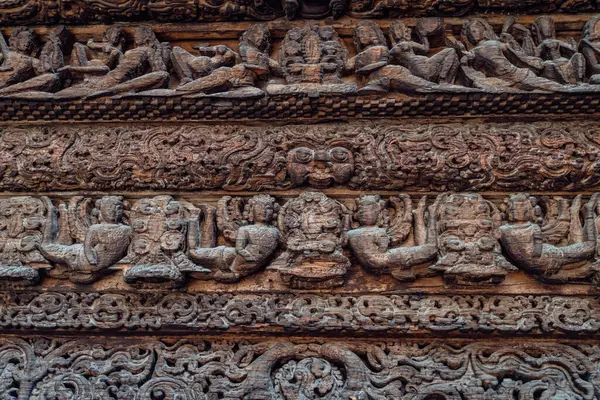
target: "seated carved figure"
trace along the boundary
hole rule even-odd
[[[0,94],[8,94],[31,91],[44,92],[51,92],[60,88],[60,78],[58,73],[52,69],[58,61],[58,66],[62,66],[62,52],[58,52],[56,62],[42,62],[33,55],[35,47],[35,38],[32,30],[24,27],[17,27],[13,32],[9,40],[8,47],[0,34],[0,48],[2,51],[2,63],[0,66]],[[60,45],[58,40],[45,46],[43,55],[50,56],[50,49],[53,44]],[[47,57],[46,61],[51,61]],[[50,35],[52,40],[53,35]]]
[[[503,42],[499,39],[487,21],[479,18],[474,18],[467,21],[462,28],[462,39],[470,51],[465,51],[463,46],[457,42],[457,50],[462,52],[461,64],[462,70],[473,87],[487,90],[492,92],[505,90],[509,88],[528,91],[535,90],[558,92],[568,91],[570,87],[536,75],[536,72],[541,72],[544,66],[543,62],[540,58],[527,55],[507,32],[503,34]],[[527,67],[517,66],[510,60],[517,60],[519,64]]]
[[[271,37],[270,32],[264,24],[254,24],[243,33],[239,40],[239,52],[243,65],[257,75],[257,77],[266,77],[272,72],[280,74],[280,67],[278,62],[269,56],[271,45]]]
[[[279,244],[279,230],[271,224],[278,210],[278,205],[270,195],[256,195],[246,203],[242,221],[248,221],[249,225],[239,225],[243,223],[233,216],[228,215],[227,209],[231,206],[232,199],[227,197],[219,202],[220,224],[224,226],[229,226],[233,225],[232,229],[225,228],[228,235],[234,236],[236,247],[216,246],[217,235],[216,228],[215,208],[208,206],[204,207],[204,223],[201,230],[198,221],[199,213],[197,208],[189,224],[188,243],[189,259],[213,270],[209,275],[204,274],[198,277],[205,280],[205,276],[223,282],[235,282],[264,268],[272,257]]]
[[[585,76],[585,60],[582,54],[577,51],[577,44],[572,38],[569,43],[557,39],[553,19],[547,16],[537,18],[532,28],[538,45],[534,54],[544,60],[541,76],[552,80],[562,84],[575,84],[582,81]]]
[[[58,224],[56,209],[49,198],[44,197],[48,211],[48,215],[44,228],[43,240],[39,248],[42,255],[51,262],[66,267],[67,271],[56,270],[50,271],[50,275],[60,277],[64,276],[77,283],[91,283],[103,275],[126,255],[132,234],[132,228],[122,223],[123,209],[123,198],[119,196],[105,196],[96,202],[98,223],[91,223],[77,216],[81,211],[81,197],[75,197],[71,203],[69,210],[63,203],[60,207],[61,225]],[[80,243],[71,244],[73,236],[77,238]]]
[[[421,43],[413,41],[411,29],[404,24],[401,20],[394,21],[390,27],[390,39],[394,45],[390,53],[392,60],[396,63],[409,69],[412,74],[429,81],[444,84],[454,84],[460,63],[457,53],[453,48],[447,48],[430,57],[427,56],[430,50],[429,40],[427,35],[430,28],[430,20],[426,19],[418,19],[415,31]]]
[[[80,84],[72,86],[59,92],[54,96],[61,98],[71,98],[86,97],[92,95],[106,95],[131,92],[136,92],[164,87],[168,82],[170,76],[167,70],[170,60],[170,48],[168,43],[160,43],[156,38],[152,29],[146,26],[137,26],[134,31],[134,48],[125,52],[116,67],[105,75],[89,78]]]
[[[286,16],[289,20],[293,20],[298,16],[309,19],[321,19],[331,14],[335,18],[341,17],[347,7],[348,0],[282,0],[282,3]]]
[[[507,214],[508,223],[499,228],[501,245],[512,262],[519,267],[529,272],[537,275],[539,279],[550,282],[563,282],[588,279],[593,273],[590,262],[580,263],[593,259],[596,251],[596,229],[594,219],[594,210],[598,200],[598,195],[594,195],[587,204],[583,206],[584,225],[582,230],[579,215],[581,204],[580,195],[574,200],[570,210],[570,237],[575,238],[570,245],[558,246],[547,243],[545,228],[536,223],[536,199],[527,194],[517,194],[509,196]]]
[[[590,84],[600,84],[600,16],[595,16],[587,22],[584,27],[581,40],[579,44],[579,49],[584,56],[590,76],[589,81]]]
[[[385,92],[390,90],[411,91],[421,89],[434,88],[436,84],[413,74],[409,69],[401,65],[390,65],[390,53],[383,33],[378,25],[371,21],[360,21],[353,34],[353,40],[358,54],[349,60],[347,68],[355,71],[359,78],[366,80],[366,85],[359,90],[363,94]]]
[[[396,204],[396,213],[393,223],[388,221],[387,212],[384,201],[377,195],[363,195],[357,202],[358,208],[355,215],[361,227],[348,232],[348,242],[352,251],[362,266],[377,273],[391,273],[396,279],[404,281],[411,281],[416,279],[416,275],[411,271],[411,267],[434,259],[437,254],[435,223],[431,214],[426,229],[424,217],[426,197],[422,198],[416,211],[416,223],[414,229],[414,239],[416,246],[389,248],[390,246],[406,241],[411,232],[412,224],[412,203],[409,196],[401,195],[404,205],[402,213],[399,203],[401,199],[395,198],[390,199]]]

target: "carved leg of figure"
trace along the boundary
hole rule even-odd
[[[569,91],[569,87],[558,83],[548,79],[537,76],[535,73],[529,70],[526,70],[522,79],[515,81],[515,87],[520,89],[529,91],[534,90],[539,90],[553,92],[564,92]]]
[[[396,65],[387,65],[371,75],[372,81],[369,86],[376,84],[381,86],[383,88],[404,92],[413,92],[422,89],[429,89],[438,85],[416,76],[411,73],[407,68]]]
[[[209,75],[195,80],[191,82],[178,87],[176,91],[207,93],[226,91],[232,88],[231,77],[231,68],[227,67],[222,67],[215,70]]]
[[[169,80],[170,76],[168,72],[164,71],[159,71],[155,72],[152,72],[122,83],[115,86],[106,92],[102,90],[101,94],[113,93],[136,92],[148,90],[161,88],[165,87]]]
[[[39,92],[54,92],[60,89],[60,78],[58,74],[48,73],[34,77],[23,82],[19,83],[0,89],[0,95],[4,95],[36,91]]]

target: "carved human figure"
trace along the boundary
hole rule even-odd
[[[294,186],[300,186],[307,183],[312,187],[319,188],[323,188],[328,187],[334,184],[340,185],[346,183],[350,178],[354,169],[354,157],[351,151],[344,147],[338,146],[328,149],[314,149],[305,146],[301,146],[289,151],[287,158],[287,170],[291,181]]]
[[[600,16],[594,16],[585,25],[583,30],[581,39],[579,45],[579,49],[584,56],[589,74],[590,75],[589,82],[591,84],[600,84]]]
[[[442,50],[430,57],[428,55],[430,48],[428,33],[431,32],[433,24],[433,30],[443,29],[443,22],[439,19],[418,19],[415,30],[420,43],[412,40],[412,33],[410,28],[404,24],[403,20],[397,20],[392,23],[390,27],[390,38],[393,46],[390,52],[392,62],[405,67],[414,75],[432,82],[443,84],[454,84],[458,70],[460,65],[460,61],[455,50],[451,48],[447,48]]]
[[[188,244],[188,251],[190,259],[204,267],[209,268],[213,271],[208,277],[223,282],[235,282],[246,276],[254,273],[265,267],[271,259],[278,246],[280,239],[279,231],[272,223],[280,207],[270,195],[257,195],[247,201],[241,220],[227,210],[232,207],[232,199],[228,196],[219,202],[219,219],[223,229],[234,228],[228,231],[235,237],[235,247],[223,246],[216,246],[217,239],[216,208],[209,206],[203,207],[204,213],[204,221],[201,229],[199,222],[199,208],[193,214],[189,223]]]
[[[120,57],[117,66],[109,72],[101,76],[90,77],[83,82],[58,92],[55,96],[61,98],[75,98],[101,94],[106,95],[130,92],[136,92],[164,87],[168,83],[170,75],[167,71],[170,61],[170,48],[168,43],[162,43],[157,40],[155,35],[150,27],[141,25],[134,29],[134,48],[127,51]]]
[[[328,26],[319,26],[308,23],[303,27],[289,30],[281,44],[278,54],[278,60],[283,74],[288,84],[310,83],[325,84],[341,84],[347,58],[347,49],[333,28]]]
[[[81,43],[74,43],[71,55],[71,63],[68,68],[72,76],[72,79],[79,82],[89,77],[106,74],[110,71],[116,68],[123,54],[123,50],[125,39],[122,27],[117,24],[106,27],[101,42],[97,42],[91,39],[85,45]]]
[[[144,198],[137,201],[132,208],[130,218],[133,231],[133,237],[128,250],[128,259],[132,266],[125,271],[124,278],[127,283],[133,284],[146,282],[151,283],[169,283],[176,287],[185,283],[186,273],[210,273],[208,269],[196,265],[190,261],[186,254],[186,238],[188,222],[185,213],[184,206],[170,196],[156,196],[152,198]]]
[[[504,33],[501,41],[486,20],[474,17],[463,24],[461,36],[469,51],[465,51],[461,44],[456,42],[457,50],[462,53],[461,64],[464,73],[472,86],[489,91],[501,91],[510,88],[527,91],[536,90],[555,92],[569,91],[570,87],[536,75],[543,70],[544,64],[540,58],[527,55],[508,33]],[[517,63],[526,67],[516,66]],[[514,64],[511,60],[516,60]]]
[[[2,63],[0,67],[0,94],[9,94],[32,91],[45,92],[52,92],[58,90],[61,82],[60,77],[52,68],[62,66],[62,53],[60,41],[57,35],[51,36],[50,41],[44,52],[44,63],[34,57],[35,45],[35,36],[31,29],[24,27],[16,27],[9,40],[8,47],[4,39],[0,34],[0,49],[2,53]]]
[[[342,204],[319,192],[306,192],[287,202],[282,208],[278,218],[278,226],[282,234],[286,250],[270,265],[269,269],[277,270],[285,283],[295,288],[306,289],[329,288],[342,285],[350,262],[342,253],[342,248],[346,243],[346,236],[350,223],[350,215],[348,209]]]
[[[583,55],[577,51],[577,44],[572,38],[569,42],[565,42],[556,38],[554,20],[548,16],[538,17],[532,27],[537,44],[535,51],[535,56],[544,60],[541,72],[541,76],[552,80],[562,84],[575,84],[582,81],[585,76],[585,59]]]
[[[257,77],[262,78],[266,77],[271,73],[280,74],[280,67],[278,62],[269,56],[271,47],[271,35],[269,29],[263,24],[254,24],[247,29],[242,35],[239,40],[239,54],[243,64],[246,68],[252,71]]]
[[[391,90],[406,91],[414,91],[418,89],[434,88],[436,84],[420,77],[413,75],[409,69],[401,65],[391,65],[390,54],[384,35],[379,26],[375,22],[362,20],[358,24],[354,30],[353,41],[358,54],[348,61],[347,68],[354,71],[365,84],[359,91],[364,94],[386,92]]]
[[[594,274],[589,261],[593,259],[596,252],[596,228],[594,218],[594,211],[599,197],[597,193],[581,208],[581,196],[576,197],[570,209],[571,228],[570,237],[576,240],[570,240],[571,244],[559,246],[548,243],[546,229],[538,224],[536,218],[539,212],[536,199],[528,194],[520,193],[509,196],[507,203],[507,223],[500,227],[500,241],[504,250],[512,262],[520,268],[535,275],[541,280],[556,283],[566,282],[574,280],[585,280]],[[581,210],[584,220],[584,224],[582,229],[579,215]]]
[[[484,200],[479,194],[460,193],[462,194],[439,195],[433,208],[437,221],[439,258],[437,263],[429,267],[433,271],[442,272],[445,280],[454,283],[469,285],[480,283],[498,283],[502,281],[509,271],[516,269],[502,256],[500,246],[497,239],[497,231],[501,215],[498,209],[491,202]]]
[[[44,267],[49,267],[48,263],[38,251],[38,246],[42,239],[46,209],[44,203],[38,198],[27,196],[17,196],[0,200],[0,281],[14,281],[26,284],[36,284],[39,279],[39,272],[30,265],[33,263],[40,264]]]
[[[85,206],[90,200],[78,196],[73,198],[68,207],[64,204],[59,205],[59,214],[48,197],[43,198],[49,211],[44,228],[44,236],[39,248],[42,255],[51,262],[67,270],[58,268],[49,272],[51,276],[67,278],[76,283],[91,283],[104,275],[125,256],[132,237],[132,228],[123,223],[123,198],[119,196],[105,196],[96,201],[96,209],[92,211],[97,217],[97,221],[92,222],[89,214],[85,216],[86,210]],[[72,244],[72,238],[76,238],[79,243]],[[60,225],[57,218],[60,214]]]
[[[381,274],[391,273],[396,279],[403,281],[413,281],[417,277],[411,268],[416,265],[435,259],[437,252],[437,242],[435,220],[432,212],[425,227],[425,211],[426,197],[422,197],[415,214],[414,239],[415,246],[389,248],[407,241],[412,229],[413,219],[412,201],[408,195],[403,195],[399,198],[391,198],[390,201],[395,205],[396,213],[394,220],[390,223],[385,203],[378,195],[363,195],[357,201],[357,210],[355,216],[361,227],[348,231],[348,243],[353,253],[359,261],[360,265],[373,272]]]

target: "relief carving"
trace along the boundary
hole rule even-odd
[[[319,192],[305,192],[298,197],[285,203],[280,210],[277,223],[283,237],[285,251],[268,267],[278,271],[284,283],[294,288],[328,288],[343,285],[350,261],[341,251],[347,240],[346,236],[350,223],[350,214],[348,209],[338,201],[334,200]]]
[[[218,210],[211,206],[202,207],[204,221],[201,229],[198,222],[201,210],[196,208],[192,209],[188,235],[190,259],[200,265],[211,269],[210,278],[223,282],[235,282],[248,275],[255,273],[266,266],[274,254],[279,245],[280,237],[279,230],[271,224],[277,217],[279,206],[270,195],[257,195],[250,199],[244,207],[244,212],[240,212],[239,205],[242,199],[234,199],[226,197],[219,201]],[[216,247],[217,237],[217,224],[225,236],[235,241],[235,247],[221,246]]]
[[[56,208],[48,197],[43,198],[48,211],[43,234],[43,238],[39,250],[45,259],[58,266],[48,272],[51,277],[67,278],[76,283],[91,283],[104,275],[126,255],[132,237],[132,228],[123,223],[123,212],[124,202],[122,197],[116,196],[104,196],[95,203],[96,208],[89,212],[91,199],[77,196],[69,200],[69,205],[60,204],[59,209],[61,224],[58,223]]]
[[[6,378],[1,381],[5,392],[21,399],[91,398],[92,394],[108,397],[113,393],[122,394],[121,398],[146,399],[156,398],[189,400],[207,398],[221,398],[229,400],[299,398],[309,385],[316,385],[309,398],[368,399],[372,398],[412,400],[428,398],[458,399],[463,398],[497,399],[506,398],[563,398],[593,399],[597,394],[598,346],[590,342],[570,344],[503,341],[484,341],[469,344],[458,342],[452,346],[436,341],[390,341],[386,343],[351,341],[343,342],[295,341],[218,341],[184,340],[172,342],[143,339],[126,339],[116,342],[102,342],[94,340],[65,340],[4,338],[0,346],[1,368]],[[312,384],[300,385],[294,381],[315,380]]]
[[[582,121],[575,124],[561,122],[454,124],[349,124],[273,127],[264,128],[239,125],[194,126],[190,125],[167,126],[129,125],[122,127],[100,126],[90,130],[84,125],[9,127],[0,127],[0,189],[7,191],[112,190],[119,191],[150,190],[193,190],[212,189],[262,191],[309,187],[320,188],[344,185],[353,190],[434,191],[562,191],[595,190],[599,183],[600,131],[595,123]]]
[[[376,273],[391,273],[393,277],[401,281],[411,281],[417,279],[412,270],[413,266],[433,260],[437,255],[436,230],[434,214],[435,205],[429,206],[429,214],[426,223],[426,196],[420,200],[417,209],[413,211],[412,202],[409,196],[405,195],[390,198],[390,202],[394,205],[395,213],[392,221],[388,215],[385,202],[378,195],[363,195],[357,202],[356,220],[360,224],[360,228],[348,231],[348,242],[350,247],[362,266]],[[407,242],[409,236],[414,229],[413,246],[389,248]]]

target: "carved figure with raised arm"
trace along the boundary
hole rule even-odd
[[[412,201],[408,195],[390,198],[390,202],[395,206],[395,217],[390,221],[385,202],[377,195],[363,195],[357,201],[357,208],[355,216],[361,227],[348,232],[348,243],[361,266],[373,272],[381,274],[390,274],[395,278],[402,281],[413,281],[418,277],[412,270],[413,266],[435,259],[437,252],[437,243],[434,216],[430,213],[426,227],[425,217],[426,197],[421,199],[415,212],[414,219],[414,234],[412,246],[389,248],[408,242],[413,226],[413,216]]]
[[[49,272],[49,275],[61,278],[67,278],[76,283],[91,283],[104,275],[125,256],[132,237],[132,228],[123,223],[123,213],[124,201],[121,196],[105,196],[96,201],[96,206],[95,210],[90,210],[91,199],[78,196],[71,199],[69,206],[61,203],[58,214],[50,198],[44,197],[48,213],[44,229],[43,240],[39,248],[42,255],[58,267]],[[57,222],[60,215],[60,224]]]
[[[407,68],[414,75],[432,82],[443,84],[454,84],[460,64],[459,58],[455,50],[451,48],[445,48],[429,58],[430,46],[428,35],[439,31],[443,31],[443,20],[436,18],[422,18],[417,20],[415,31],[419,42],[412,41],[412,30],[401,20],[397,20],[392,23],[390,27],[389,34],[393,46],[390,52],[392,62]]]
[[[500,241],[504,250],[512,262],[520,268],[535,275],[541,280],[554,283],[559,283],[577,280],[588,280],[594,273],[590,263],[596,253],[596,228],[594,218],[594,211],[599,198],[598,194],[593,195],[585,205],[581,206],[581,196],[576,197],[569,208],[568,203],[562,206],[563,212],[558,214],[556,220],[542,226],[538,218],[542,214],[535,197],[522,193],[510,195],[507,201],[507,223],[500,227]],[[560,219],[567,222],[562,224],[565,229],[555,238]],[[583,229],[581,225],[580,211],[584,221]],[[558,199],[564,203],[565,199]],[[569,236],[564,235],[568,231]]]
[[[584,56],[578,52],[578,45],[572,38],[567,42],[560,40],[556,38],[555,25],[554,20],[548,16],[538,17],[532,27],[537,44],[535,51],[535,56],[544,60],[541,75],[542,76],[562,84],[575,84],[583,81],[586,69]]]
[[[560,84],[551,80],[538,76],[544,68],[543,60],[537,57],[529,56],[508,33],[502,33],[502,40],[497,36],[488,22],[480,18],[473,18],[464,23],[462,29],[462,40],[467,46],[467,51],[460,43],[455,42],[457,49],[461,54],[461,67],[469,83],[474,87],[493,92],[503,91],[509,89],[528,91],[536,90],[551,92],[560,92],[569,91],[572,87]],[[510,61],[515,60],[517,64]]]
[[[204,274],[200,276],[191,275],[202,279],[211,278],[221,282],[235,282],[246,276],[254,273],[265,267],[271,259],[278,247],[280,239],[279,230],[272,224],[280,207],[270,195],[256,195],[249,200],[244,207],[244,211],[240,212],[241,200],[228,197],[221,199],[218,204],[218,210],[210,205],[202,207],[204,218],[202,228],[199,223],[200,209],[195,209],[191,216],[188,235],[188,248],[189,258],[203,267],[209,268],[213,271],[208,275]],[[217,246],[217,224],[225,237],[235,241],[235,247],[223,246]]]
[[[13,30],[8,46],[0,33],[0,49],[2,53],[2,63],[0,67],[0,95],[28,92],[53,92],[60,88],[61,80],[57,70],[64,65],[62,50],[62,44],[56,31],[50,33],[50,40],[44,48],[42,55],[42,61],[34,56],[36,46],[34,33],[31,29],[24,27],[18,27]]]
[[[586,61],[587,69],[590,76],[589,81],[590,84],[600,84],[600,16],[595,16],[588,21],[585,25],[582,33],[582,37],[579,43],[579,51],[583,54]]]
[[[379,26],[375,22],[362,20],[358,24],[353,33],[353,40],[358,54],[348,61],[347,68],[356,72],[357,78],[365,84],[359,91],[364,94],[386,92],[391,90],[406,91],[412,91],[437,87],[435,83],[414,75],[409,69],[401,65],[391,65],[390,54],[385,37]]]
[[[147,26],[142,25],[135,28],[134,33],[134,48],[127,51],[120,57],[117,66],[109,72],[101,76],[90,77],[83,82],[56,93],[58,98],[74,98],[103,95],[137,92],[165,87],[169,80],[168,66],[170,65],[170,49],[169,44],[159,42],[151,28]]]

